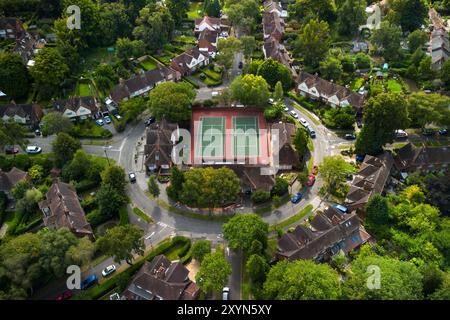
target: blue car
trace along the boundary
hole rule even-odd
[[[90,287],[98,282],[98,279],[96,275],[94,274],[93,274],[90,276],[85,280],[81,283],[81,289],[84,290]]]
[[[342,205],[336,204],[337,205],[332,206],[343,213],[346,213],[344,214],[348,213],[348,208]]]
[[[295,204],[296,203],[297,203],[301,200],[302,196],[302,195],[299,191],[295,196],[291,198],[291,202]]]
[[[106,124],[110,124],[111,122],[111,118],[108,116],[106,116],[102,119],[104,120]]]
[[[356,161],[359,162],[363,162],[364,161],[364,157],[366,156],[362,155],[356,155]]]

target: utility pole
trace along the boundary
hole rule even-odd
[[[103,147],[104,151],[108,164],[108,166],[110,166],[110,162],[107,154],[107,150],[112,148],[112,146],[105,146]]]

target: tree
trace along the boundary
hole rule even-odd
[[[365,10],[367,2],[363,0],[345,0],[342,4],[337,11],[338,21],[338,29],[340,34],[349,36],[354,35],[358,32],[360,25],[363,25],[366,20],[366,15]]]
[[[151,175],[148,181],[148,188],[151,195],[156,198],[159,196],[160,192],[160,190],[156,180],[155,176]]]
[[[240,39],[242,46],[243,53],[246,59],[249,60],[257,46],[257,44],[254,36],[242,36]],[[214,0],[216,1],[218,0]]]
[[[168,82],[160,84],[150,92],[148,106],[153,115],[159,120],[163,118],[175,122],[188,121],[191,116],[191,109],[192,103],[196,96],[196,92],[189,84],[181,82],[180,83]]]
[[[263,203],[269,200],[270,198],[270,192],[262,190],[257,190],[251,194],[251,199],[255,204]]]
[[[179,26],[180,24],[181,26],[182,21],[186,14],[189,9],[190,1],[188,0],[167,0],[165,3],[174,21],[175,25]],[[220,6],[219,8],[219,14],[220,12]]]
[[[403,32],[411,32],[415,30],[420,28],[423,23],[424,25],[424,20],[427,16],[427,6],[424,0],[393,0],[390,5],[390,11],[388,17],[388,19],[402,27]]]
[[[74,44],[77,50],[83,49],[88,46],[95,45],[100,39],[104,34],[99,35],[100,17],[100,7],[92,0],[63,0],[63,8],[67,8],[71,5],[75,5],[79,7],[82,15],[81,29],[70,29],[66,27],[64,31],[70,35],[70,37],[76,37],[81,39],[78,45]],[[63,20],[65,24],[71,13],[66,12],[66,10],[63,10]],[[61,36],[57,33],[58,38]]]
[[[219,39],[218,41],[217,48],[220,54],[216,55],[216,62],[221,65],[226,69],[230,69],[234,61],[235,54],[241,49],[242,45],[240,40],[234,37],[230,37],[225,39]]]
[[[124,259],[131,266],[134,254],[141,255],[144,253],[145,246],[143,238],[144,233],[141,229],[134,225],[125,225],[123,226],[117,226],[107,230],[105,235],[99,238],[96,243],[99,250],[101,250],[104,254],[113,256],[114,262],[119,263]]]
[[[234,250],[241,249],[246,255],[250,251],[253,241],[257,240],[266,248],[267,244],[268,228],[268,224],[263,221],[260,216],[253,214],[247,214],[243,215],[237,215],[230,219],[223,227],[224,238],[228,241],[228,246]]]
[[[271,88],[274,88],[277,82],[279,81],[282,83],[284,91],[287,91],[291,89],[293,81],[291,71],[284,65],[276,61],[271,58],[265,60],[260,65],[258,69],[257,74],[263,77],[267,82]]]
[[[347,54],[342,56],[341,55],[340,61],[344,72],[346,72],[351,73],[355,71],[355,63],[352,55]]]
[[[204,4],[204,11],[207,15],[211,17],[215,17],[219,18],[220,16],[221,6],[219,0],[206,0]]]
[[[328,156],[328,157],[324,157],[322,162],[319,166],[319,175],[324,181],[325,188],[330,192],[333,192],[338,185],[344,181],[345,181],[347,174],[355,172],[355,168],[344,160],[341,156]]]
[[[336,58],[332,56],[328,56],[325,60],[321,61],[319,66],[319,70],[323,78],[330,80],[338,80],[341,78],[343,71],[343,67],[339,59]]]
[[[408,46],[411,53],[417,52],[415,51],[420,48],[421,49],[425,45],[429,38],[427,33],[421,30],[417,29],[408,35]]]
[[[422,298],[422,276],[415,266],[409,262],[400,261],[394,258],[371,255],[359,255],[352,263],[352,272],[349,276],[348,280],[344,282],[343,289],[343,296],[348,299],[393,300],[414,300]],[[378,266],[380,277],[379,289],[374,289],[368,288],[367,284],[377,285],[372,275],[374,275],[373,271],[369,271],[368,266]]]
[[[88,237],[84,237],[79,240],[77,244],[70,247],[66,253],[66,260],[76,263],[81,266],[85,266],[89,264],[95,252],[95,247],[94,242],[90,241]]]
[[[274,185],[271,190],[271,194],[272,196],[276,195],[278,196],[282,196],[287,193],[289,188],[289,184],[286,179],[285,179],[281,177],[277,177],[276,176]]]
[[[136,58],[142,56],[145,52],[145,43],[141,40],[131,40],[128,38],[119,38],[116,42],[116,54],[119,59],[123,60],[127,60],[131,58]]]
[[[371,65],[371,60],[369,56],[361,52],[362,53],[357,53],[355,56],[355,63],[357,68],[360,69],[369,69]]]
[[[129,18],[126,12],[126,9],[123,3],[119,2],[115,2],[111,3],[105,3],[101,4],[99,12],[99,29],[101,36],[99,39],[100,43],[104,46],[110,45],[115,43],[118,38],[127,36],[131,34],[132,28]]]
[[[424,55],[420,62],[418,69],[418,74],[420,79],[425,80],[430,80],[434,79],[434,71],[432,68],[432,60],[430,56],[426,55]]]
[[[98,65],[97,65],[95,70],[94,72],[94,76],[96,83],[96,85],[99,90],[106,91],[110,89],[119,79],[114,70],[112,66],[108,64],[103,63]]]
[[[277,102],[264,110],[264,118],[268,121],[274,121],[280,118],[283,114],[283,105],[281,102]]]
[[[432,176],[426,179],[425,182],[426,190],[428,190],[427,197],[427,202],[434,206],[439,208],[443,215],[450,216],[450,208],[448,205],[450,202],[450,173],[447,171],[444,175]]]
[[[336,14],[336,8],[332,0],[296,0],[294,4],[290,4],[288,7],[289,15],[294,18],[303,23],[307,22],[313,19],[318,18],[322,19],[326,21],[334,21]]]
[[[269,90],[268,85],[266,81],[263,77],[250,74],[245,75],[236,77],[233,81],[231,85],[232,98],[240,102],[245,105],[258,106],[266,106],[269,95]]]
[[[307,131],[302,128],[298,128],[292,141],[294,147],[299,158],[299,159],[303,159],[303,158],[306,154],[308,150],[308,136],[306,132]]]
[[[38,52],[35,58],[35,62],[34,66],[30,68],[30,72],[41,94],[45,97],[49,97],[63,82],[69,69],[64,59],[57,49],[46,46]]]
[[[275,86],[274,97],[276,100],[281,101],[283,99],[284,95],[282,84],[280,81],[278,81]]]
[[[355,147],[358,154],[368,154],[375,155],[381,152],[383,146],[387,143],[392,143],[395,137],[395,130],[399,129],[403,129],[407,127],[409,121],[406,102],[402,95],[395,93],[383,93],[369,99],[365,105],[363,119],[365,124],[357,138]]]
[[[450,300],[450,275],[448,272],[444,275],[444,279],[440,287],[432,294],[431,294],[429,298],[433,300]]]
[[[58,133],[56,139],[52,143],[52,148],[55,158],[55,162],[61,167],[65,164],[72,160],[74,155],[77,150],[81,148],[81,144],[79,140],[76,139],[64,132]]]
[[[211,253],[211,242],[208,240],[198,240],[192,245],[191,249],[192,257],[201,263],[206,255]]]
[[[299,36],[294,44],[296,52],[300,57],[302,57],[305,65],[311,68],[316,68],[325,56],[329,49],[331,39],[329,33],[329,27],[327,22],[316,19],[312,19],[302,29]]]
[[[16,122],[11,120],[6,122],[0,119],[0,147],[3,147],[8,144],[13,145],[19,144],[23,147],[27,141],[26,137],[27,135],[27,131],[26,127],[25,127],[20,124]]]
[[[375,45],[378,51],[382,53],[383,57],[388,61],[392,61],[398,59],[399,55],[400,47],[400,43],[402,36],[402,32],[400,27],[387,21],[383,21],[379,29],[375,29],[372,34],[371,38],[371,42]]]
[[[65,181],[79,181],[85,178],[89,178],[90,176],[89,171],[92,165],[91,157],[83,150],[79,148],[76,152],[71,162],[63,167],[62,176]]]
[[[29,181],[25,180],[22,180],[17,183],[17,185],[16,183],[12,189],[12,193],[13,197],[16,201],[22,199],[25,195],[27,191],[27,190],[31,189],[31,184]]]
[[[126,177],[125,171],[122,167],[115,165],[111,166],[109,166],[101,173],[102,183],[104,185],[109,185],[114,188],[117,192],[121,194],[125,194],[125,189],[127,182],[125,177]]]
[[[0,87],[3,92],[11,99],[15,99],[27,96],[29,90],[30,84],[29,74],[24,62],[22,58],[18,55],[6,52],[4,53],[0,53]]]
[[[38,205],[39,201],[43,198],[42,192],[35,188],[26,191],[24,197],[17,201],[16,205],[16,209],[18,213],[22,216],[30,216],[34,214],[38,211],[39,207]]]
[[[117,189],[109,184],[102,184],[102,185],[96,195],[96,201],[98,205],[100,214],[102,216],[107,220],[107,218],[111,218],[117,215],[119,211],[128,201],[127,197],[124,193],[120,193]]]
[[[207,292],[211,290],[218,292],[226,285],[228,281],[228,277],[231,275],[232,271],[230,264],[225,260],[224,254],[222,250],[217,250],[213,253],[209,253],[205,255],[199,270],[196,276],[196,282],[200,287],[203,291]]]
[[[33,165],[28,171],[29,176],[30,176],[33,181],[33,182],[37,182],[41,180],[43,176],[44,172],[44,168],[41,165],[37,164],[35,165]]]
[[[424,128],[427,124],[434,123],[442,125],[450,125],[450,111],[447,106],[450,104],[450,98],[436,93],[429,94],[422,92],[414,92],[409,97],[407,101],[407,107],[412,126],[417,127]]]
[[[161,49],[163,45],[167,43],[171,39],[175,24],[171,14],[167,7],[155,4],[149,4],[139,12],[139,16],[136,20],[136,25],[137,25],[133,31],[133,35],[139,40],[143,41],[149,49],[154,50]]]
[[[449,59],[443,63],[441,70],[441,76],[440,74],[441,79],[445,84],[447,88],[450,88],[450,59]]]
[[[259,8],[260,4],[257,0],[242,0],[238,2],[232,3],[228,1],[224,12],[227,14],[228,18],[232,25],[238,28],[244,28],[248,34],[254,29],[257,21],[260,16],[260,12]]]
[[[305,260],[298,260],[291,262],[285,260],[278,263],[270,269],[263,287],[266,299],[285,300],[334,300],[340,297],[340,290],[338,273],[326,264],[317,264],[311,261]]]
[[[63,132],[70,133],[73,128],[73,124],[71,120],[63,115],[62,113],[58,112],[50,112],[43,117],[41,121],[43,133],[47,135],[57,134]]]
[[[265,281],[267,272],[269,271],[270,267],[266,260],[261,256],[257,254],[253,254],[248,259],[246,264],[246,268],[249,274],[252,283],[257,284],[261,284]]]
[[[217,169],[207,167],[205,168],[194,168],[184,173],[184,179],[183,186],[179,198],[180,201],[192,207],[203,208],[213,208],[222,206],[236,201],[240,191],[240,180],[231,169],[224,167]]]
[[[179,197],[182,190],[184,181],[185,181],[184,174],[178,167],[174,166],[173,166],[171,170],[170,183],[166,190],[167,194],[172,200],[177,201],[179,200]]]
[[[64,275],[67,267],[70,263],[66,258],[67,253],[71,247],[77,245],[78,241],[77,237],[67,228],[61,228],[55,231],[44,231],[41,236],[42,242],[42,249],[39,259],[40,264],[45,271],[57,277],[60,277]]]
[[[371,198],[367,204],[366,209],[366,222],[375,226],[382,226],[387,224],[389,220],[388,202],[385,198],[378,194],[376,194]]]

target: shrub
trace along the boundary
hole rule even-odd
[[[274,186],[273,187],[271,191],[272,196],[276,195],[281,196],[288,192],[289,184],[286,180],[280,177],[276,177]]]
[[[256,190],[252,195],[251,197],[252,201],[256,204],[263,203],[269,200],[270,198],[270,192],[269,192],[262,190]]]
[[[203,104],[204,107],[211,107],[215,104],[212,100],[208,99],[204,101]]]
[[[99,210],[97,209],[91,212],[86,215],[87,220],[91,225],[94,228],[107,221],[111,219],[112,217],[108,215],[105,215],[101,214]]]

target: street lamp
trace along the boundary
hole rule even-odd
[[[108,166],[110,166],[110,162],[107,154],[107,150],[111,149],[113,147],[111,146],[104,146],[103,148],[108,164]]]

